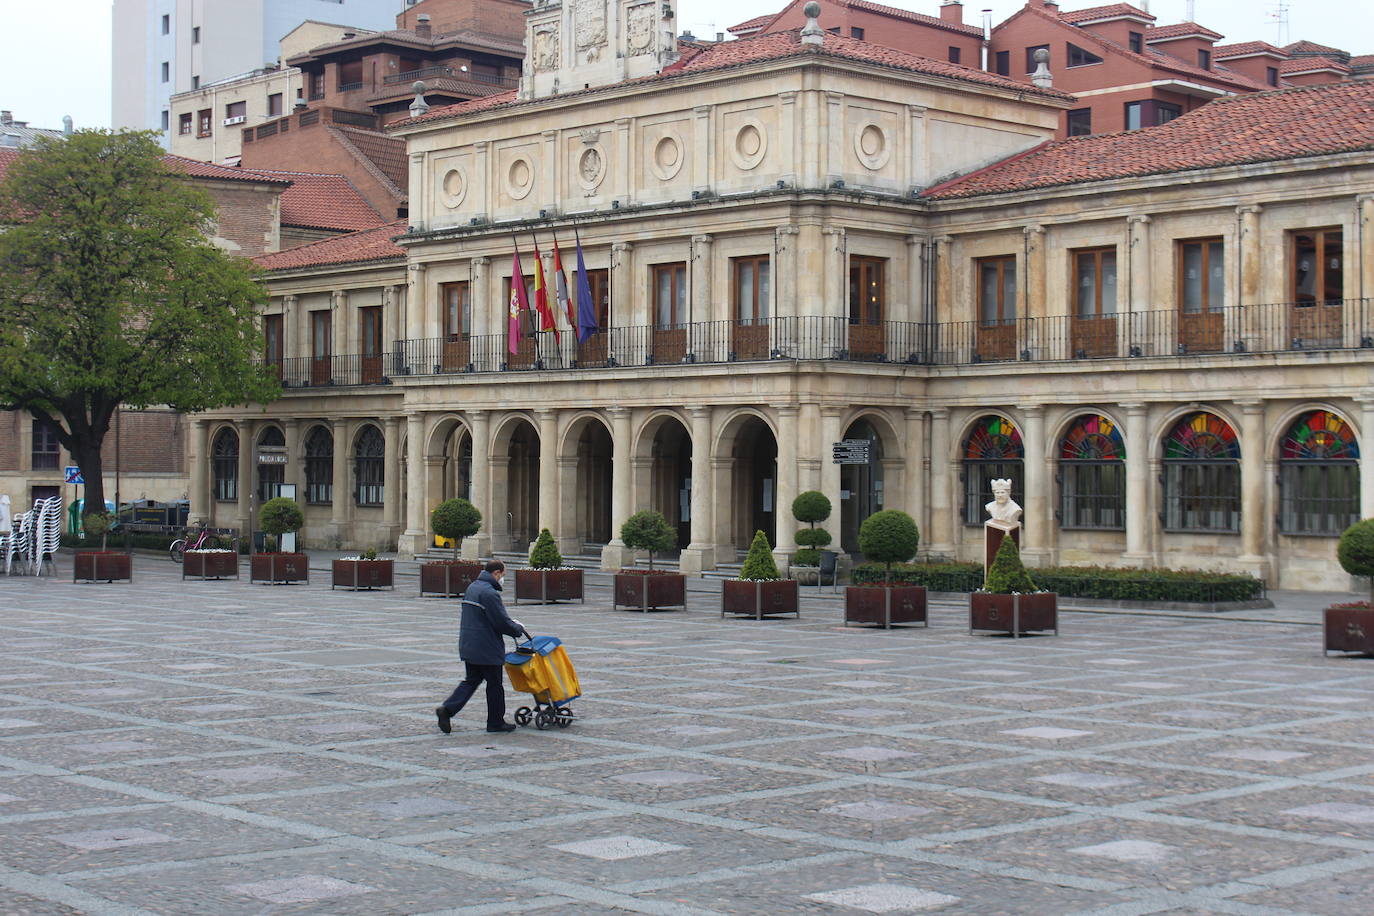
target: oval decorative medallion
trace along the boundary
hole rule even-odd
[[[604,178],[606,169],[605,156],[599,144],[585,147],[579,156],[576,172],[579,183],[586,190],[594,190],[599,186]]]
[[[766,154],[768,144],[766,131],[762,122],[755,118],[747,118],[737,131],[730,150],[733,161],[740,169],[751,170],[761,162]]]
[[[507,193],[514,199],[522,199],[529,195],[534,183],[534,168],[529,156],[521,155],[512,160],[508,168],[506,177]]]
[[[878,124],[870,122],[860,127],[854,137],[854,147],[857,157],[866,168],[876,171],[884,167],[890,159],[891,147],[886,133]]]
[[[440,184],[440,192],[441,200],[445,207],[452,209],[459,207],[465,198],[467,189],[467,183],[463,170],[456,168],[452,168],[443,177]]]
[[[668,181],[674,178],[681,170],[684,160],[682,138],[674,131],[666,133],[654,146],[650,158],[650,165],[653,172],[660,180]]]

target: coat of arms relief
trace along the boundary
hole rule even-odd
[[[573,11],[576,47],[586,62],[593,62],[599,59],[607,41],[607,29],[606,0],[575,0]]]
[[[651,49],[655,26],[654,21],[655,4],[644,4],[629,9],[627,27],[627,51],[631,56],[646,53]]]
[[[544,72],[553,71],[559,69],[560,53],[560,37],[557,24],[547,24],[538,27],[534,34],[533,63],[534,69],[538,72]]]

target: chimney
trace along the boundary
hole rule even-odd
[[[8,110],[0,111],[0,125],[9,126],[13,124],[13,120],[12,111]]]
[[[69,115],[65,115],[62,119],[63,125],[63,133],[64,137],[70,137],[74,131],[74,119]]]
[[[943,21],[963,25],[963,10],[962,3],[957,0],[945,0],[940,9],[940,19]]]
[[[417,17],[415,31],[420,37],[429,38],[431,35],[431,17],[427,14],[419,14]]]

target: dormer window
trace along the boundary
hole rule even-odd
[[[1103,63],[1103,58],[1071,43],[1066,43],[1068,66],[1075,67]]]
[[[1211,70],[1211,52],[1206,49],[1199,49],[1197,53],[1198,59],[1198,66],[1205,70]]]
[[[1267,85],[1275,87],[1279,86],[1279,69],[1275,67],[1266,67],[1266,79]]]
[[[1137,32],[1129,32],[1128,37],[1128,45],[1130,50],[1135,53],[1143,53],[1143,48],[1144,42],[1143,37],[1143,33]]]

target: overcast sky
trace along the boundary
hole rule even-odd
[[[0,0],[0,31],[5,50],[0,55],[0,107],[37,127],[60,128],[62,116],[70,113],[78,127],[109,126],[111,106],[110,43],[111,0],[68,0],[54,8],[29,0]],[[1279,0],[1154,0],[1148,4],[1160,25],[1183,20],[1191,4],[1198,22],[1225,35],[1227,41],[1264,40],[1275,44],[1303,38],[1342,48],[1355,54],[1374,53],[1374,3],[1363,0],[1289,0],[1287,31],[1281,36],[1275,15]],[[779,10],[787,0],[677,0],[680,28],[705,38],[752,17]],[[970,0],[963,8],[966,22],[977,25],[982,8],[992,8],[994,24],[1021,7],[1024,0]],[[938,15],[939,0],[889,0],[890,4],[930,15]],[[1064,0],[1063,9],[1077,9],[1104,4],[1091,0]]]

